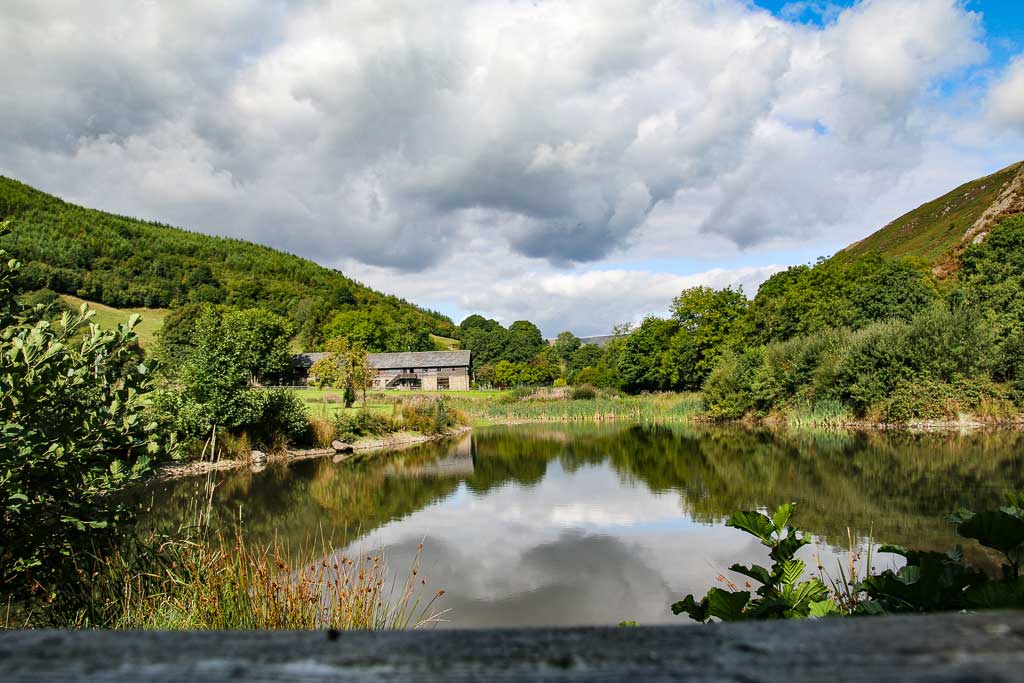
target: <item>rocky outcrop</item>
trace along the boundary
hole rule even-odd
[[[966,232],[962,241],[963,245],[981,242],[992,228],[1004,218],[1011,215],[1024,212],[1024,163],[1018,167],[1016,175],[1006,183],[995,202],[989,206]]]

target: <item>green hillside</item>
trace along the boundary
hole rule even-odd
[[[888,256],[921,258],[934,267],[937,275],[944,276],[958,270],[957,259],[963,247],[975,234],[969,234],[984,215],[984,224],[980,227],[984,233],[1001,218],[1022,210],[1021,184],[1024,179],[1024,162],[1019,162],[992,174],[967,183],[938,198],[896,219],[878,231],[840,251],[835,258],[841,260],[874,251]],[[985,215],[991,209],[991,215]]]
[[[139,343],[144,348],[150,348],[156,340],[156,335],[160,329],[167,314],[167,309],[143,308],[118,309],[70,295],[62,295],[61,300],[73,310],[77,311],[84,302],[96,312],[93,321],[102,328],[112,330],[119,324],[126,323],[131,313],[138,313],[142,318],[134,331],[139,335]]]
[[[369,288],[333,270],[296,256],[246,241],[205,235],[153,222],[124,217],[73,205],[15,180],[0,176],[0,220],[10,220],[14,231],[2,244],[25,263],[19,285],[24,290],[47,289],[119,309],[166,309],[189,303],[206,302],[269,309],[292,320],[298,329],[320,326],[337,312],[370,309],[409,328],[446,337],[454,336],[455,327],[447,317]]]

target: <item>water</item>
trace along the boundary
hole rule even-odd
[[[307,561],[323,556],[322,536],[339,554],[385,547],[390,565],[400,570],[410,567],[418,545],[423,542],[423,573],[429,590],[444,588],[453,627],[592,624],[688,622],[670,613],[669,605],[687,593],[703,594],[723,574],[732,563],[767,562],[765,549],[745,533],[723,526],[730,512],[798,501],[795,523],[815,535],[815,543],[800,552],[812,568],[817,555],[829,570],[847,560],[848,528],[861,548],[869,534],[879,542],[942,550],[959,542],[944,517],[961,504],[976,509],[999,505],[1005,492],[1024,487],[1024,436],[1014,433],[950,435],[780,433],[736,428],[630,426],[616,425],[528,425],[478,429],[456,441],[428,445],[359,463],[310,460],[259,472],[237,471],[214,475],[212,501],[215,523],[230,529],[239,518],[250,541],[280,542]],[[150,510],[141,526],[173,532],[205,493],[207,477],[153,486],[144,497]],[[994,561],[979,548],[967,545],[968,558],[982,565]],[[893,565],[892,556],[882,554],[874,562],[879,569]]]

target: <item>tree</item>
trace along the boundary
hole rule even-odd
[[[343,336],[329,341],[325,344],[328,355],[315,363],[310,369],[310,375],[313,379],[314,386],[342,389],[345,400],[345,406],[350,407],[354,401],[354,397],[357,392],[362,392],[365,404],[365,391],[369,388],[376,373],[368,363],[367,354],[361,346],[352,346]]]
[[[720,358],[736,324],[746,313],[749,303],[742,291],[729,288],[714,290],[708,287],[693,287],[685,290],[674,299],[672,306],[673,319],[679,328],[671,342],[666,361],[668,368],[667,384],[673,388],[698,389]]]
[[[494,365],[494,381],[497,386],[504,387],[518,386],[521,382],[521,378],[523,370],[523,365],[518,363],[513,363],[507,360],[503,360]]]
[[[574,353],[579,350],[582,344],[579,338],[569,331],[564,331],[558,335],[554,344],[554,348],[559,359],[568,366]]]
[[[503,358],[512,362],[524,363],[534,358],[537,354],[546,344],[539,328],[531,322],[523,320],[512,323],[508,329],[508,344]]]
[[[586,344],[577,349],[571,356],[568,363],[570,383],[576,383],[573,381],[576,374],[586,368],[596,368],[598,365],[603,355],[602,349],[594,344]]]
[[[63,583],[87,581],[90,577],[76,575],[74,556],[112,536],[127,519],[127,510],[108,495],[147,473],[152,457],[174,451],[174,442],[160,436],[145,415],[144,395],[151,391],[151,374],[139,351],[134,330],[140,319],[137,314],[111,332],[92,324],[95,313],[83,305],[77,313],[64,312],[57,323],[50,323],[51,311],[43,306],[25,308],[16,301],[12,284],[20,265],[0,249],[0,378],[0,506],[0,584],[19,600],[58,599]],[[6,227],[0,226],[0,237],[9,233]]]
[[[653,316],[645,319],[642,324],[625,339],[618,360],[617,369],[622,388],[629,392],[654,391],[670,388],[670,370],[666,367],[665,356],[672,338],[679,328],[675,321],[661,319]]]
[[[426,329],[411,321],[404,321],[397,311],[386,311],[380,307],[369,310],[354,310],[337,313],[323,329],[324,335],[330,339],[343,337],[352,345],[358,345],[370,352],[392,352],[433,350],[433,344]]]
[[[233,311],[210,307],[200,314],[194,323],[192,344],[178,374],[179,387],[160,394],[157,403],[161,417],[182,435],[192,438],[205,438],[215,427],[247,432],[255,439],[269,442],[279,437],[298,437],[305,428],[305,410],[295,393],[284,390],[271,392],[255,388],[264,380],[290,371],[291,356],[289,346],[291,323],[275,314],[261,310]]]

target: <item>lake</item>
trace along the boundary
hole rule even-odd
[[[766,509],[787,501],[799,502],[794,522],[814,535],[815,542],[800,552],[812,569],[818,558],[834,575],[837,562],[847,563],[850,536],[862,551],[869,536],[877,542],[940,550],[958,544],[945,515],[962,505],[978,509],[997,506],[1006,492],[1024,487],[1024,436],[1014,432],[955,434],[784,432],[736,427],[610,425],[526,425],[479,428],[457,440],[426,445],[357,462],[319,458],[258,471],[238,470],[160,484],[146,489],[141,529],[173,533],[183,521],[193,519],[196,502],[209,500],[213,523],[230,533],[239,519],[249,541],[285,544],[292,555],[305,561],[384,548],[389,564],[402,575],[423,543],[422,572],[429,590],[443,588],[450,627],[642,623],[692,623],[670,613],[669,605],[687,593],[702,594],[717,581],[732,563],[767,562],[767,551],[746,533],[723,526],[726,516],[739,509]],[[964,545],[969,559],[983,565],[994,561],[978,546]],[[879,570],[893,565],[893,556],[881,553],[874,563]]]

